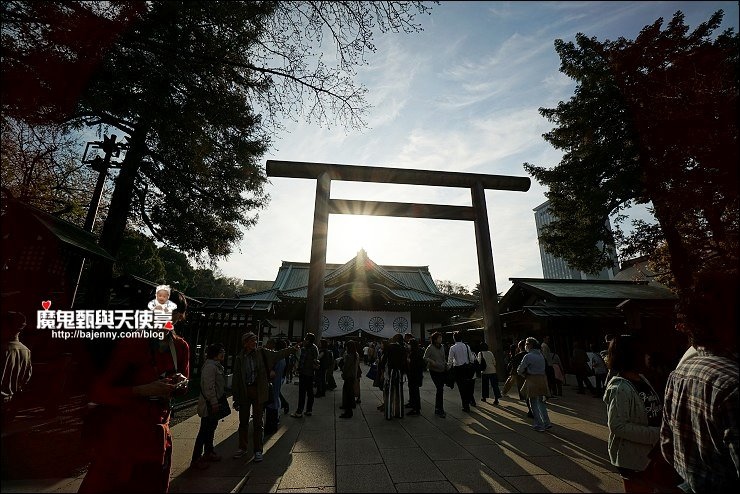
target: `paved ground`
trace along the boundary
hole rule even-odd
[[[554,427],[547,434],[533,431],[523,403],[512,397],[502,399],[499,406],[481,403],[469,413],[462,412],[457,389],[445,388],[447,418],[441,419],[433,415],[434,387],[427,375],[422,388],[423,415],[387,421],[377,409],[379,390],[372,388],[370,379],[362,378],[362,400],[352,419],[339,419],[341,379],[337,373],[338,389],[315,401],[313,417],[282,417],[279,431],[266,440],[264,462],[230,458],[237,447],[237,414],[233,413],[219,425],[216,435],[217,450],[225,459],[206,470],[192,471],[187,469],[199,423],[198,417],[193,417],[173,427],[174,447],[171,492],[623,492],[622,481],[608,460],[605,404],[590,395],[577,395],[573,386],[564,386],[564,396],[547,404]],[[3,481],[3,492],[76,492],[83,477]],[[285,384],[283,389],[293,411],[297,402],[297,385]],[[477,382],[476,401],[480,399],[480,386]]]

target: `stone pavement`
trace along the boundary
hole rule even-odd
[[[422,415],[388,421],[376,408],[381,394],[366,377],[361,380],[361,400],[352,419],[340,419],[341,381],[338,371],[335,376],[339,388],[316,400],[312,416],[298,419],[282,415],[279,431],[265,441],[264,462],[254,463],[250,456],[238,460],[230,458],[237,448],[237,414],[233,413],[219,424],[216,434],[216,449],[224,459],[201,471],[187,470],[200,419],[193,417],[173,427],[174,445],[171,492],[600,492],[623,492],[622,480],[608,461],[605,406],[600,399],[576,394],[574,386],[564,386],[564,396],[550,401],[548,411],[554,427],[544,434],[532,430],[525,405],[513,397],[504,397],[498,406],[480,401],[480,384],[477,380],[475,396],[479,405],[469,413],[462,412],[457,388],[445,388],[446,419],[434,416],[434,386],[427,374],[422,389]],[[3,481],[3,492],[75,492],[83,480],[79,478]],[[285,384],[283,390],[293,412],[297,403],[297,385]]]

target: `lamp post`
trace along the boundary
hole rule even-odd
[[[91,201],[88,210],[84,226],[84,230],[92,232],[97,215],[107,174],[110,168],[121,168],[121,162],[111,162],[112,157],[119,158],[121,150],[128,150],[128,145],[117,141],[117,135],[111,135],[110,137],[104,136],[102,141],[92,141],[87,143],[82,159],[82,163],[90,166],[93,170],[98,172],[98,177]],[[74,306],[84,267],[85,259],[84,257],[80,263],[79,271],[70,306]],[[88,153],[91,148],[95,150],[100,149],[105,153],[103,159],[96,153],[94,158],[88,160]]]

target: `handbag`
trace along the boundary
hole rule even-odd
[[[377,377],[378,372],[376,363],[372,363],[366,375],[366,377],[374,381]]]
[[[467,353],[468,361],[468,365],[467,363],[471,377],[472,378],[474,374],[480,376],[482,370],[481,365],[475,358],[470,358],[472,353],[468,345],[466,344]]]
[[[225,394],[218,399],[219,409],[213,417],[217,420],[220,420],[230,415],[232,410],[228,402],[226,394]],[[208,410],[210,416],[210,406],[207,398],[201,388],[201,393],[206,401],[206,406]]]
[[[452,369],[448,369],[445,373],[445,385],[451,389],[454,389],[455,383],[455,374],[453,370]]]
[[[221,420],[230,415],[232,411],[227,399],[227,396],[224,394],[218,401],[219,409],[216,415],[217,420]]]

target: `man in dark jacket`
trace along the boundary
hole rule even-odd
[[[291,416],[295,418],[299,418],[303,416],[304,405],[306,408],[305,416],[311,416],[314,400],[313,383],[315,375],[319,367],[319,362],[318,358],[319,352],[315,343],[315,334],[308,332],[305,336],[303,345],[297,367],[299,378],[299,401],[295,412]]]
[[[408,373],[409,401],[411,405],[411,409],[406,415],[420,415],[421,406],[420,393],[420,389],[423,379],[423,375],[426,365],[424,358],[422,349],[420,348],[416,339],[409,340],[408,363]]]
[[[233,369],[233,406],[239,413],[239,448],[233,457],[241,458],[247,454],[248,436],[248,428],[250,420],[250,407],[253,418],[254,462],[262,461],[263,421],[264,404],[269,400],[269,387],[270,371],[274,366],[276,361],[287,356],[296,350],[292,348],[286,348],[279,351],[275,351],[265,348],[257,348],[257,335],[252,332],[247,332],[242,337],[244,348],[236,357]]]

